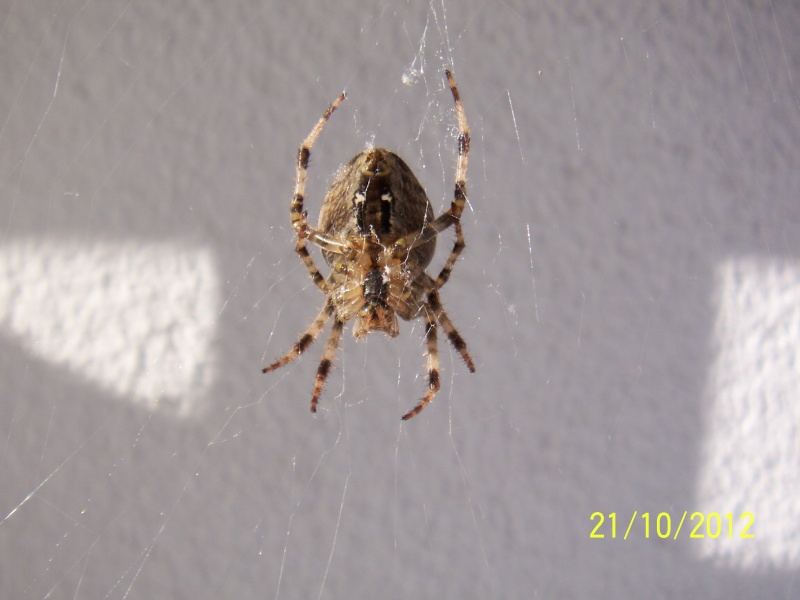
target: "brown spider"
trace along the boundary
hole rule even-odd
[[[406,420],[416,415],[433,399],[440,387],[437,341],[437,321],[444,329],[451,344],[460,354],[471,372],[476,371],[465,342],[446,314],[439,299],[438,290],[447,282],[457,258],[465,246],[460,219],[466,202],[466,177],[470,135],[463,106],[452,73],[444,71],[455,103],[459,133],[454,198],[448,210],[436,219],[425,191],[406,163],[396,154],[381,147],[359,153],[340,171],[323,201],[318,228],[309,227],[303,205],[310,151],[330,116],[345,98],[344,92],[330,106],[304,141],[298,152],[295,191],[291,206],[291,224],[297,234],[295,250],[306,266],[314,282],[326,296],[325,304],[316,318],[286,355],[263,369],[264,374],[277,369],[299,356],[315,341],[328,319],[333,316],[334,322],[317,371],[311,405],[314,412],[335,355],[345,323],[355,317],[354,336],[359,339],[374,330],[379,330],[394,338],[399,332],[397,316],[407,321],[422,316],[426,326],[428,391],[420,402],[401,419]],[[435,279],[424,272],[434,255],[437,234],[451,226],[455,227],[455,243],[441,271]],[[325,279],[316,266],[306,246],[307,242],[317,244],[331,269],[330,275]]]

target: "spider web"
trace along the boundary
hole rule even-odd
[[[476,2],[338,3],[328,6],[244,1],[221,4],[44,0],[0,7],[0,382],[0,553],[0,596],[5,598],[450,597],[794,597],[798,570],[800,373],[795,346],[800,333],[800,182],[794,166],[800,132],[798,81],[800,11],[789,2],[717,0],[706,3]],[[440,334],[441,390],[429,407],[405,424],[399,419],[425,392],[423,323],[402,323],[398,339],[375,334],[356,344],[348,326],[315,417],[307,410],[326,331],[300,359],[268,376],[258,370],[288,349],[324,301],[295,255],[288,211],[298,144],[342,88],[349,94],[313,148],[305,205],[313,223],[336,169],[367,145],[398,151],[424,185],[437,215],[448,206],[453,192],[457,129],[444,68],[456,75],[472,134],[464,228],[467,246],[440,296],[478,365],[472,375]],[[737,535],[658,537],[655,515],[669,512],[675,525],[683,511],[732,515]],[[429,271],[437,273],[452,244],[452,232],[444,233]],[[605,514],[604,539],[590,539],[593,512]],[[755,539],[740,539],[743,513],[753,513]],[[623,541],[622,533],[634,513],[652,513],[649,538],[640,515]],[[611,539],[610,512],[618,516],[617,538]]]

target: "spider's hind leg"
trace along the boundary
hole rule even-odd
[[[311,402],[311,412],[316,412],[316,407],[324,385],[328,375],[339,344],[344,324],[339,318],[336,318],[326,344],[316,375],[314,389]]]
[[[408,420],[420,412],[434,397],[440,388],[439,373],[439,366],[437,342],[437,326],[433,314],[426,312],[425,314],[427,353],[427,366],[428,384],[429,390],[417,406],[403,416],[401,420]]]
[[[261,369],[264,374],[275,370],[287,364],[302,354],[316,339],[334,310],[333,304],[327,299],[325,304],[315,320],[299,338],[290,351],[282,357],[270,365]]]
[[[467,347],[466,343],[449,318],[444,310],[438,297],[438,293],[434,290],[429,294],[428,301],[431,308],[437,319],[444,329],[450,343],[459,353],[470,371],[474,373],[476,369]]]
[[[271,372],[285,365],[298,357],[316,340],[330,316],[335,313],[335,309],[329,298],[315,320],[299,338],[290,351],[270,365],[262,369],[263,373]],[[339,344],[344,324],[337,316],[330,333],[316,375],[314,390],[311,402],[311,411],[316,413],[316,407],[325,382],[329,373],[332,362]]]

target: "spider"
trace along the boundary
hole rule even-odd
[[[306,266],[314,283],[326,295],[323,307],[313,322],[284,356],[262,370],[265,374],[282,367],[302,354],[316,339],[329,319],[333,316],[333,324],[317,370],[310,410],[315,412],[346,322],[355,318],[353,333],[357,340],[376,330],[393,337],[399,335],[398,316],[407,321],[420,317],[425,321],[428,391],[417,405],[402,417],[404,421],[418,414],[434,397],[440,388],[437,340],[437,323],[443,327],[449,341],[465,362],[471,373],[476,369],[464,341],[442,307],[438,291],[448,280],[455,263],[465,245],[460,219],[466,203],[466,177],[470,135],[465,113],[455,81],[450,71],[444,71],[454,100],[459,132],[454,197],[448,210],[435,219],[425,191],[406,163],[396,154],[384,148],[374,148],[356,154],[338,174],[324,199],[317,229],[308,225],[304,199],[311,148],[331,115],[345,98],[344,91],[329,107],[303,142],[298,152],[294,195],[290,205],[291,223],[297,235],[295,250]],[[455,241],[447,260],[435,279],[424,271],[434,256],[437,235],[451,226],[455,228]],[[327,278],[321,274],[307,248],[308,241],[318,246],[331,270]]]

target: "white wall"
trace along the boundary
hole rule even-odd
[[[204,3],[42,1],[6,3],[0,16],[0,598],[323,598],[791,597],[797,588],[800,465],[797,340],[800,335],[800,117],[800,10],[791,2],[470,2]],[[335,169],[370,142],[397,150],[417,173],[438,213],[451,197],[455,162],[455,120],[443,69],[455,71],[472,131],[465,251],[441,297],[477,362],[474,376],[441,338],[442,390],[432,404],[409,423],[399,419],[424,393],[423,325],[403,323],[399,339],[375,335],[357,345],[347,332],[315,417],[307,408],[323,340],[292,365],[266,376],[259,369],[288,349],[324,301],[294,253],[289,211],[297,146],[342,88],[349,94],[314,148],[306,199],[312,223]],[[733,515],[718,539],[690,539],[693,511]],[[656,517],[671,513],[670,538],[657,539]],[[590,539],[593,512],[606,514],[601,539]],[[753,513],[753,539],[741,539],[744,513]],[[610,513],[617,513],[617,540],[611,538]],[[645,513],[651,513],[650,539],[645,539]]]

